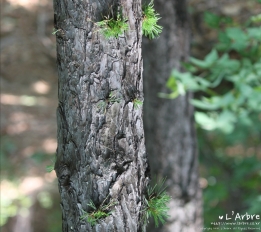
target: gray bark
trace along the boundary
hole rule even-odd
[[[174,232],[196,232],[201,231],[202,224],[201,213],[201,192],[198,181],[198,166],[196,140],[193,118],[193,107],[188,103],[192,95],[181,96],[174,100],[162,99],[158,98],[158,93],[162,92],[167,93],[166,83],[173,68],[181,69],[181,62],[187,60],[189,53],[190,33],[189,35],[188,17],[186,11],[186,1],[174,0],[155,0],[155,8],[160,14],[162,18],[159,23],[164,28],[162,33],[158,39],[151,41],[145,39],[143,48],[144,62],[144,91],[145,95],[144,110],[144,122],[146,138],[146,146],[149,157],[151,173],[158,176],[167,177],[168,192],[172,197],[170,204],[169,219],[165,226],[157,229],[150,226],[149,231]]]
[[[142,108],[134,108],[133,99],[143,100],[142,61],[141,52],[141,2],[135,0],[109,1],[87,0],[83,1],[77,0],[54,0],[55,26],[57,30],[57,57],[59,81],[59,105],[57,110],[58,136],[57,158],[55,168],[59,183],[59,189],[61,197],[61,206],[63,217],[63,232],[110,231],[126,231],[132,232],[141,231],[142,221],[143,194],[147,183],[147,159],[145,151],[142,115]],[[123,16],[128,19],[129,30],[123,35],[118,38],[105,39],[94,22],[102,21],[102,16],[115,15],[115,10],[119,5],[122,10]],[[116,202],[115,206],[111,208],[111,215],[99,221],[93,228],[85,221],[79,219],[83,211],[90,212],[91,208],[87,205],[91,199],[97,207],[112,201]],[[119,98],[119,102],[110,101],[109,94],[112,93]],[[105,108],[100,106],[105,104]]]

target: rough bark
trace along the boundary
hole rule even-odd
[[[133,232],[140,231],[143,224],[141,220],[141,214],[143,194],[147,181],[147,160],[145,151],[142,115],[142,108],[134,108],[133,99],[143,99],[142,61],[141,52],[141,1],[128,0],[117,1],[87,0],[83,1],[77,0],[54,0],[55,26],[57,30],[57,57],[59,81],[59,105],[57,110],[58,136],[57,158],[55,168],[59,183],[59,189],[61,196],[61,206],[63,217],[63,232],[110,231],[128,231]],[[118,7],[122,10],[123,16],[128,19],[129,30],[123,35],[118,38],[105,39],[94,22],[102,21],[102,16],[115,16]],[[101,220],[93,227],[84,220],[79,220],[83,210],[90,213],[91,208],[87,205],[92,200],[97,208],[113,200],[117,204],[111,208],[111,215]],[[110,92],[119,98],[119,102],[110,101]]]
[[[201,215],[201,192],[198,182],[198,166],[196,140],[193,118],[193,107],[188,103],[192,95],[181,96],[174,100],[162,99],[158,98],[158,93],[162,92],[167,93],[166,83],[173,68],[181,69],[181,62],[186,61],[189,54],[190,35],[186,10],[186,1],[174,0],[155,0],[155,8],[160,14],[162,18],[159,23],[164,28],[162,33],[158,39],[151,41],[145,39],[143,48],[144,60],[144,91],[145,95],[144,110],[144,120],[146,139],[146,146],[149,156],[151,173],[158,176],[167,177],[168,192],[172,197],[169,214],[170,218],[165,226],[161,228],[156,228],[150,227],[148,231],[175,232],[188,232],[201,231],[202,222]]]

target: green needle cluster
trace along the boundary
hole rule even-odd
[[[166,192],[164,187],[163,187],[165,180],[164,178],[163,180],[161,180],[159,185],[156,184],[154,187],[149,187],[147,192],[147,196],[145,199],[145,213],[144,217],[145,224],[148,224],[149,220],[149,218],[153,218],[153,219],[155,223],[156,227],[158,227],[160,221],[163,225],[164,224],[169,216],[168,213],[169,207],[166,205],[170,202],[171,198]]]
[[[96,225],[97,221],[104,218],[108,217],[108,216],[113,212],[109,209],[117,203],[113,202],[112,202],[105,205],[102,204],[101,206],[97,208],[93,202],[94,201],[89,201],[91,202],[87,205],[89,206],[93,209],[92,210],[91,212],[86,212],[84,211],[83,215],[79,218],[82,220],[86,220],[92,226]]]
[[[126,20],[122,19],[121,15],[119,13],[117,16],[117,19],[112,18],[103,20],[104,21],[97,22],[97,24],[100,28],[102,32],[102,33],[106,39],[113,38],[111,37],[117,38],[122,34],[128,29],[128,25],[126,22]]]
[[[143,14],[142,31],[143,35],[144,35],[150,39],[153,39],[159,35],[162,31],[163,27],[157,24],[159,19],[160,19],[159,14],[155,11],[153,1],[152,1],[148,4],[143,6]]]
[[[142,8],[143,19],[142,20],[142,34],[150,39],[153,39],[159,36],[159,35],[162,31],[163,27],[157,24],[159,19],[160,19],[159,14],[155,11],[154,7],[153,0],[148,4],[144,4]],[[112,18],[106,17],[104,17],[105,19],[101,21],[96,23],[96,24],[100,29],[102,33],[106,39],[113,38],[118,38],[120,34],[121,36],[126,30],[127,32],[128,28],[127,19],[124,19],[121,13],[119,12],[116,17]]]

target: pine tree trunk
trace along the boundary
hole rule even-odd
[[[143,100],[142,60],[141,55],[141,1],[127,0],[118,1],[108,0],[104,1],[84,0],[54,0],[55,22],[57,41],[57,56],[59,83],[59,105],[57,110],[58,136],[57,158],[55,168],[58,177],[63,219],[63,232],[109,231],[128,232],[142,231],[142,217],[143,195],[147,182],[147,160],[145,151],[142,112],[142,107],[134,107],[133,99]],[[121,9],[123,16],[127,19],[129,30],[117,38],[105,39],[95,22],[101,21],[103,16],[117,17],[117,9]],[[84,220],[80,219],[84,211],[91,212],[92,208],[88,206],[91,199],[97,208],[110,202],[116,203],[111,209],[111,215],[97,221],[96,225],[92,226]],[[110,98],[112,93],[115,98]]]
[[[144,90],[145,94],[144,113],[144,120],[146,139],[146,145],[150,163],[151,173],[158,176],[167,177],[168,192],[172,197],[169,214],[170,218],[165,226],[161,228],[150,227],[147,231],[176,232],[199,232],[202,225],[201,212],[201,192],[198,182],[198,162],[195,132],[193,118],[193,108],[189,102],[191,94],[181,96],[174,100],[162,99],[158,97],[159,92],[167,93],[166,83],[173,68],[181,69],[181,63],[187,60],[189,53],[190,36],[188,22],[188,17],[186,11],[186,1],[174,0],[155,0],[155,7],[162,18],[159,23],[164,28],[162,33],[158,39],[151,41],[145,40],[143,49],[144,59]]]

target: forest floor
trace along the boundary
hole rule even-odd
[[[56,62],[55,37],[52,33],[53,29],[53,16],[52,1],[25,0],[21,1],[11,0],[1,2],[1,94],[1,204],[1,225],[6,221],[7,217],[11,218],[3,228],[3,232],[37,231],[50,231],[48,224],[49,219],[45,215],[48,210],[54,212],[54,207],[59,208],[59,197],[55,172],[46,173],[46,165],[52,164],[57,145],[56,138],[57,79]],[[54,220],[61,224],[61,214]],[[59,226],[52,231],[58,231]],[[53,202],[55,198],[58,202]]]

